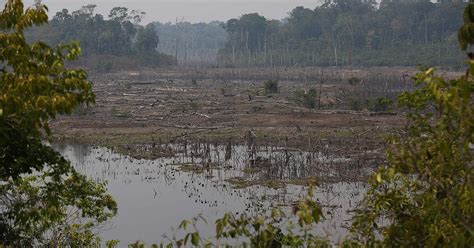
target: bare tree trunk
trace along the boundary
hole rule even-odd
[[[445,21],[443,17],[442,19],[442,23],[441,38],[441,39],[442,44],[445,39],[444,37],[445,27]],[[447,48],[446,50],[448,50]],[[446,57],[446,54],[445,55]]]
[[[272,69],[274,66],[273,56],[274,52],[274,45],[273,36],[271,39],[271,44],[272,48],[271,49],[270,62]]]
[[[176,25],[176,36],[175,53],[175,64],[177,67],[178,63],[178,45],[179,41],[178,28],[178,18],[176,18],[175,27]]]
[[[194,50],[194,45],[195,35],[194,31],[193,31],[191,43],[191,59],[194,60],[194,55],[195,57]]]
[[[306,66],[310,65],[311,60],[310,59],[310,51],[308,48],[307,53],[307,57]]]
[[[264,40],[264,67],[267,67],[267,33],[265,29]]]
[[[321,101],[322,91],[322,87],[324,80],[324,67],[321,67],[321,74],[319,88],[318,105],[318,109],[321,109]]]
[[[425,22],[425,44],[428,44],[428,28],[427,17],[426,15],[424,16]]]
[[[249,67],[250,63],[250,57],[249,42],[249,33],[247,30],[246,35],[246,47],[247,61],[246,59],[247,63],[247,67]]]
[[[290,66],[291,60],[290,62],[291,58],[289,52],[289,42],[287,42],[286,52],[288,61],[287,66],[288,68]]]
[[[232,47],[232,65],[235,66],[235,46],[233,42]]]
[[[349,65],[352,66],[352,59],[353,53],[355,46],[354,32],[353,27],[352,17],[351,15],[349,16],[350,20],[350,26],[351,42],[351,49],[349,53]]]

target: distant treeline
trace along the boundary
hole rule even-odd
[[[313,9],[298,7],[292,10],[287,18],[280,20],[269,20],[258,14],[246,14],[237,19],[232,19],[225,22],[193,23],[180,21],[175,23],[152,23],[145,26],[139,25],[145,12],[119,7],[113,8],[107,18],[95,12],[96,5],[88,5],[71,12],[65,9],[55,15],[48,25],[34,28],[27,33],[28,40],[41,40],[53,45],[69,42],[74,39],[80,42],[84,55],[82,61],[92,69],[103,71],[141,66],[186,65],[201,65],[225,67],[291,67],[314,66],[424,66],[435,65],[457,67],[462,65],[463,57],[457,46],[457,30],[462,22],[461,14],[466,3],[457,0],[449,1],[443,0],[436,3],[426,0],[383,0],[379,4],[372,0],[328,0],[320,6]]]
[[[216,62],[219,50],[223,48],[227,38],[227,34],[224,28],[223,30],[224,22],[215,21],[208,23],[194,23],[182,22],[170,23],[161,23],[157,22],[153,23],[157,32],[160,37],[160,41],[158,45],[158,51],[167,54],[178,57],[178,65],[214,65]]]
[[[396,66],[436,65],[457,66],[463,61],[457,43],[457,30],[462,23],[461,14],[465,5],[462,1],[443,1],[435,3],[427,0],[384,0],[378,4],[372,0],[330,0],[313,10],[301,7],[293,9],[288,18],[281,21],[269,20],[257,14],[246,14],[237,19],[231,19],[224,25],[229,37],[220,53],[218,60],[219,65],[242,67],[269,66]]]
[[[137,10],[129,10],[123,7],[116,7],[111,10],[106,20],[101,14],[94,13],[96,5],[88,5],[70,13],[66,8],[59,12],[52,18],[48,25],[40,26],[28,31],[27,36],[28,40],[33,41],[41,40],[51,45],[63,44],[71,42],[73,40],[79,41],[84,55],[82,61],[88,66],[101,71],[106,71],[123,67],[131,67],[139,65],[146,66],[152,66],[169,65],[174,64],[174,59],[170,56],[158,53],[156,50],[159,42],[159,38],[155,30],[153,25],[150,24],[144,27],[139,25],[145,13]]]

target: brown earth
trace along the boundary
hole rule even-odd
[[[371,139],[381,139],[381,135],[401,128],[406,123],[403,114],[391,115],[371,115],[367,110],[357,111],[347,110],[339,96],[339,92],[348,92],[352,90],[347,82],[349,77],[358,77],[368,81],[374,73],[379,73],[380,69],[356,70],[314,69],[268,71],[262,70],[235,70],[211,69],[199,71],[183,69],[179,70],[157,71],[152,70],[95,75],[91,75],[96,95],[96,104],[91,107],[81,107],[74,115],[60,118],[51,124],[56,137],[72,139],[88,143],[113,146],[117,145],[147,143],[157,140],[164,141],[189,138],[197,138],[217,142],[224,142],[231,137],[237,142],[244,142],[250,130],[257,136],[257,141],[294,140],[294,145],[298,145],[298,140],[308,138],[352,139],[362,135]],[[295,90],[307,90],[311,88],[322,89],[321,100],[321,109],[307,109],[292,100]],[[265,94],[263,86],[264,79],[279,78],[279,94]],[[386,69],[386,76],[406,80],[407,73],[414,73],[409,69]]]

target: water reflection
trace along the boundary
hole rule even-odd
[[[322,182],[316,193],[318,200],[325,208],[327,219],[318,228],[318,232],[331,234],[334,241],[341,239],[346,232],[344,228],[351,216],[347,212],[360,200],[365,189],[363,183],[345,181],[333,183],[338,176],[337,167],[351,162],[347,159],[335,158],[320,154],[283,150],[279,148],[250,148],[243,146],[215,146],[208,144],[194,144],[166,145],[172,152],[173,156],[150,160],[139,160],[118,154],[106,148],[85,146],[76,144],[55,144],[54,147],[71,161],[77,170],[99,182],[108,182],[108,189],[118,202],[119,212],[110,225],[100,231],[104,240],[117,239],[124,245],[139,240],[149,243],[157,243],[162,240],[162,234],[171,232],[171,227],[175,227],[184,219],[190,219],[200,214],[212,223],[226,212],[239,213],[260,213],[272,206],[289,206],[304,194],[304,189],[300,186],[291,185],[276,189],[256,185],[249,187],[236,189],[225,180],[236,177],[273,180],[278,179],[292,180],[309,176],[324,176],[330,180]],[[204,236],[213,235],[214,227],[211,225],[198,227]],[[143,147],[145,152],[155,147]],[[204,170],[192,170],[199,165]],[[256,167],[261,168],[256,171],[251,169]]]

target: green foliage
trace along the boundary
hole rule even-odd
[[[117,247],[120,243],[120,241],[116,240],[110,240],[106,242],[105,245],[108,248],[113,248]]]
[[[155,32],[153,24],[149,24],[144,28],[139,28],[137,34],[135,44],[134,43],[135,48],[139,53],[156,52],[156,50],[159,40],[157,33]]]
[[[348,102],[350,110],[356,111],[360,111],[362,110],[364,105],[362,100],[360,98],[354,97],[349,97]]]
[[[21,246],[50,245],[54,246],[78,244],[88,245],[97,241],[88,229],[111,218],[117,210],[115,201],[107,193],[103,184],[96,184],[76,172],[72,166],[58,153],[43,143],[42,132],[49,134],[48,121],[60,114],[71,114],[75,108],[81,104],[90,104],[94,102],[91,83],[87,79],[87,72],[80,70],[69,70],[64,67],[65,61],[75,60],[81,51],[77,43],[62,45],[52,48],[41,42],[28,45],[22,31],[34,25],[40,25],[47,22],[46,7],[40,4],[25,10],[21,0],[9,0],[0,14],[0,65],[0,158],[0,205],[1,209],[0,226],[2,233],[1,245]]]
[[[471,247],[474,242],[474,187],[473,156],[474,151],[471,147],[474,143],[474,62],[472,58],[468,61],[469,67],[464,76],[449,81],[437,76],[432,68],[417,74],[416,79],[417,91],[402,94],[399,98],[400,105],[408,109],[409,124],[405,135],[391,138],[387,154],[387,165],[380,168],[370,181],[370,188],[353,220],[352,237],[346,242],[346,246],[397,247]],[[460,47],[465,50],[474,40],[464,34],[461,27],[459,38]],[[465,9],[465,21],[470,21],[472,6],[470,3]],[[385,224],[381,221],[385,219],[390,221]]]
[[[353,227],[354,237],[353,244],[368,246],[407,247],[470,247],[474,242],[474,192],[473,151],[470,145],[474,144],[474,107],[472,98],[474,91],[474,61],[469,61],[470,68],[465,76],[455,80],[447,81],[435,75],[433,68],[416,75],[416,83],[420,88],[412,93],[405,93],[400,96],[400,105],[409,109],[408,118],[410,122],[405,136],[392,139],[387,154],[387,165],[379,169],[370,181],[371,187],[355,217]],[[383,225],[382,219],[388,219],[389,223]]]
[[[143,19],[144,12],[133,10],[123,7],[116,7],[111,10],[109,16],[110,20],[105,20],[103,16],[95,13],[96,5],[88,5],[70,13],[66,8],[56,14],[49,24],[36,27],[26,32],[27,40],[32,41],[36,41],[40,40],[50,45],[62,44],[71,40],[76,40],[80,42],[86,58],[78,62],[84,63],[87,67],[100,72],[108,72],[125,68],[133,68],[144,65],[152,67],[171,64],[174,60],[168,56],[157,52],[156,50],[159,40],[158,36],[154,29],[154,25],[147,25],[145,28],[137,24]]]
[[[278,80],[269,80],[264,82],[264,86],[265,94],[268,95],[275,94],[279,93],[278,82]]]
[[[318,102],[317,101],[318,93],[316,89],[311,89],[307,90],[298,90],[294,92],[293,101],[294,101],[301,106],[306,107],[304,108],[315,109],[316,107]]]
[[[330,1],[313,9],[298,7],[292,10],[284,21],[270,20],[256,14],[244,15],[238,19],[230,19],[225,26],[228,36],[225,46],[220,52],[220,62],[229,66],[278,66],[282,67],[295,66],[345,66],[349,65],[364,66],[425,65],[423,66],[440,65],[455,67],[462,66],[462,54],[457,48],[456,33],[463,20],[459,14],[467,4],[461,1],[382,1],[378,7],[375,1],[353,0],[349,1]],[[467,37],[472,33],[472,24],[466,24],[460,34]]]
[[[231,38],[242,38],[238,45],[242,48],[244,48],[250,51],[261,51],[264,47],[264,43],[262,42],[265,38],[264,36],[266,32],[267,26],[267,19],[264,17],[256,13],[242,15],[239,19],[232,19],[228,21],[224,26],[226,30]]]
[[[367,104],[370,111],[379,112],[383,111],[387,111],[389,108],[393,103],[393,101],[384,97],[378,97],[374,99],[369,99]]]
[[[462,50],[466,50],[470,44],[474,44],[474,5],[470,4],[465,8],[463,16],[464,25],[459,29],[458,34],[458,40],[460,44]]]

